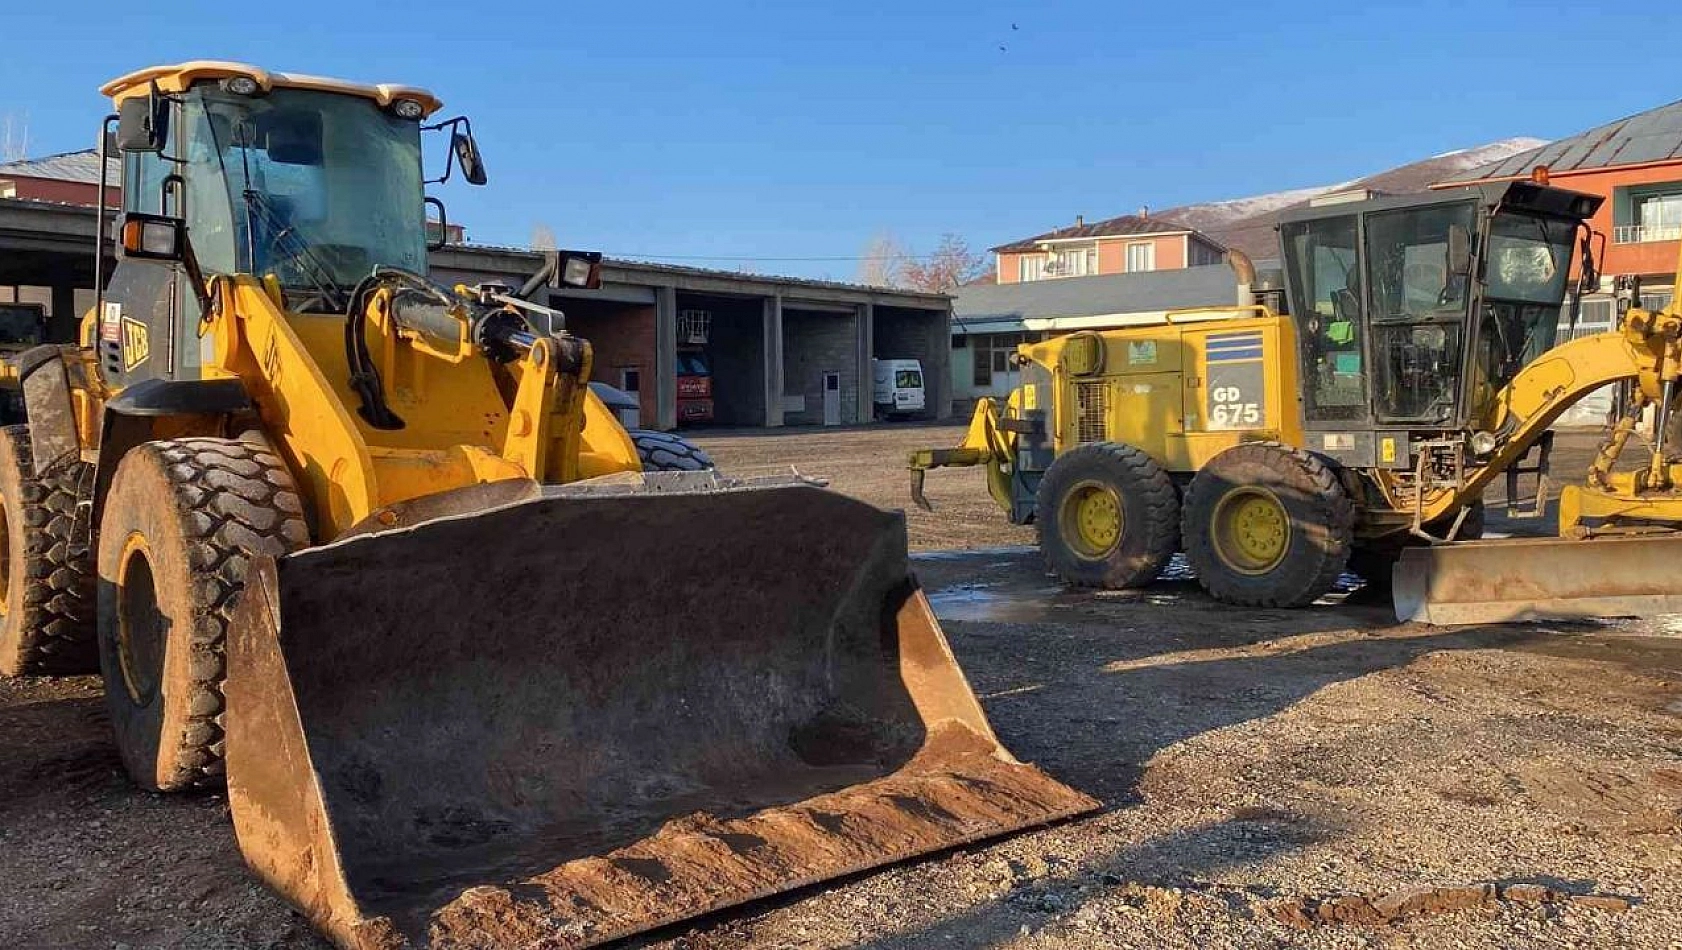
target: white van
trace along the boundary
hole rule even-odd
[[[881,418],[921,413],[925,407],[925,390],[923,372],[919,361],[915,359],[873,359],[873,399],[876,417]]]

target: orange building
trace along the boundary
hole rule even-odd
[[[1208,236],[1179,224],[1141,214],[1120,216],[1088,224],[1079,216],[1074,225],[993,248],[996,259],[996,283],[1003,284],[1061,278],[1168,270],[1221,263],[1226,248]]]

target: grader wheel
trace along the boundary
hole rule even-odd
[[[35,475],[27,425],[0,427],[0,674],[79,674],[98,669],[93,634],[93,580],[89,505],[93,468],[74,461],[43,476]]]
[[[1096,443],[1071,450],[1056,460],[1041,482],[1035,506],[1040,546],[1052,570],[1072,585],[1116,589],[1144,586],[1154,581],[1178,547],[1179,502],[1175,489],[1164,470],[1143,451],[1123,443]]]
[[[1278,443],[1246,443],[1227,450],[1210,461],[1191,481],[1184,504],[1182,528],[1187,556],[1203,587],[1219,601],[1247,606],[1280,607],[1307,605],[1331,589],[1350,557],[1354,507],[1334,473],[1318,456]]]
[[[162,792],[219,783],[222,775],[224,646],[233,605],[242,590],[250,558],[256,554],[282,555],[309,544],[300,498],[282,461],[259,442],[211,438],[190,438],[146,443],[129,452],[119,465],[103,511],[98,557],[98,642],[107,702],[124,765],[139,785]]]

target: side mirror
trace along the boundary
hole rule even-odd
[[[1461,225],[1452,225],[1449,229],[1448,233],[1446,266],[1449,274],[1456,276],[1469,276],[1472,269],[1472,258],[1469,232]]]
[[[145,98],[137,97],[124,100],[119,107],[119,118],[116,142],[118,149],[124,152],[141,152],[154,153],[162,151],[168,137],[168,122],[169,110],[168,101],[155,93]]]
[[[147,260],[181,261],[185,253],[186,224],[181,219],[166,216],[131,212],[124,216],[120,229],[120,243],[125,257]]]
[[[478,186],[486,184],[488,180],[479,148],[471,133],[456,131],[451,135],[451,147],[465,179],[470,184]]]

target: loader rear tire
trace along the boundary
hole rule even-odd
[[[92,672],[99,669],[94,634],[94,592],[89,505],[94,468],[77,460],[58,466],[46,476],[36,476],[27,425],[0,427],[0,675],[66,675]]]
[[[1142,450],[1123,443],[1096,443],[1078,447],[1057,458],[1041,481],[1036,500],[1036,521],[1040,548],[1053,572],[1071,585],[1112,589],[1142,587],[1154,581],[1178,549],[1179,503],[1175,488],[1163,468]]]
[[[98,641],[107,702],[123,763],[135,781],[147,789],[166,791],[217,785],[222,780],[224,647],[231,616],[253,554],[281,555],[309,544],[300,497],[283,462],[260,441],[213,438],[186,438],[141,444],[121,459],[103,510],[98,551]]]
[[[645,472],[680,471],[702,471],[715,468],[714,462],[706,452],[683,437],[670,433],[652,430],[633,429],[629,431]]]
[[[1217,455],[1193,478],[1185,496],[1182,529],[1187,556],[1203,587],[1219,601],[1245,606],[1290,607],[1307,605],[1331,590],[1348,562],[1351,550],[1354,506],[1333,470],[1318,456],[1281,443],[1241,443]]]

